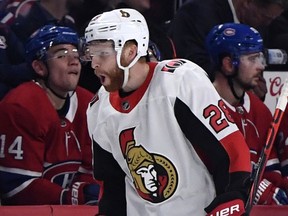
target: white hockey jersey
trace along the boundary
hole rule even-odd
[[[118,92],[109,93],[102,87],[87,111],[89,133],[95,143],[94,147],[95,169],[94,174],[96,179],[104,180],[104,190],[103,201],[99,208],[101,213],[108,215],[151,216],[161,215],[170,216],[198,216],[205,215],[204,209],[213,199],[216,193],[223,193],[228,183],[229,174],[242,173],[245,179],[249,174],[250,170],[249,152],[243,137],[229,115],[223,102],[204,71],[194,63],[183,59],[173,59],[156,64],[150,63],[150,71],[148,77],[141,87],[126,97],[121,98]],[[121,192],[125,192],[126,203],[120,202],[118,197]],[[118,178],[125,178],[125,191],[118,188],[122,186]],[[124,175],[115,175],[119,172],[120,166]],[[111,165],[115,159],[119,165]]]

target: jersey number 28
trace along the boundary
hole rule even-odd
[[[229,125],[228,122],[234,123],[234,121],[229,112],[223,100],[219,100],[218,105],[218,106],[213,105],[209,105],[208,107],[204,109],[203,114],[203,115],[206,119],[210,117],[210,122],[209,122],[211,126],[217,134],[218,133]],[[225,117],[224,119],[222,113],[224,113]]]

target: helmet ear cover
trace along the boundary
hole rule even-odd
[[[38,59],[45,60],[48,49],[53,46],[60,44],[71,44],[78,48],[79,40],[78,34],[75,31],[68,27],[50,25],[46,25],[44,26],[33,33],[25,45],[25,53],[26,61],[31,63],[33,60]]]

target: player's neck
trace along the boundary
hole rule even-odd
[[[49,99],[51,103],[56,110],[60,110],[64,105],[65,103],[65,99],[62,99],[55,95],[50,89],[46,89],[46,92]]]
[[[37,81],[37,82],[43,89],[46,93],[48,97],[48,98],[53,106],[56,110],[60,110],[62,108],[65,103],[65,99],[67,98],[65,97],[61,98],[54,93],[51,89],[46,86],[44,81],[40,80]],[[64,100],[63,98],[64,98],[65,98]]]
[[[235,97],[229,85],[227,78],[222,75],[223,74],[218,74],[215,79],[213,83],[213,84],[217,91],[220,96],[226,101],[233,106],[234,106],[238,105],[241,100],[240,99]],[[237,95],[237,96],[242,97],[244,90],[235,84],[233,86],[234,90]]]
[[[145,62],[137,62],[135,65],[130,68],[129,77],[129,79],[126,85],[122,90],[124,92],[129,92],[134,91],[140,87],[145,81],[149,72],[149,65]]]

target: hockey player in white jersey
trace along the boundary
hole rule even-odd
[[[166,216],[239,215],[243,214],[249,186],[249,177],[251,169],[249,151],[243,137],[228,112],[224,103],[209,80],[205,71],[195,64],[185,59],[166,60],[158,63],[148,62],[146,58],[149,38],[149,31],[144,17],[138,12],[132,9],[118,9],[98,15],[91,20],[85,31],[86,46],[82,60],[91,60],[91,65],[101,82],[102,86],[87,110],[89,133],[94,142],[94,178],[104,181],[104,192],[99,205],[99,215],[155,216],[160,215]]]

